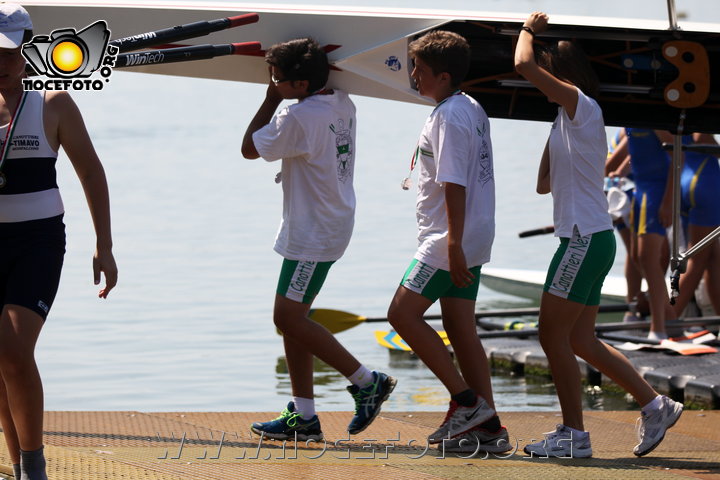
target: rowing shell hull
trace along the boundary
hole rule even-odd
[[[480,280],[483,285],[498,292],[539,301],[541,297],[546,276],[546,271],[496,268],[482,268]],[[625,297],[627,289],[624,277],[608,276],[604,281],[601,293],[601,304],[622,304],[626,303]]]
[[[430,103],[415,92],[409,73],[411,65],[406,53],[408,42],[430,29],[441,28],[458,32],[467,38],[472,48],[471,70],[462,88],[480,102],[491,117],[530,120],[552,121],[557,113],[556,108],[514,72],[512,58],[518,30],[528,14],[369,8],[272,6],[224,2],[144,2],[129,0],[122,2],[39,1],[29,0],[23,3],[31,13],[37,34],[48,34],[56,28],[82,28],[99,19],[106,20],[115,39],[183,24],[249,13],[258,13],[260,22],[181,42],[188,45],[259,41],[264,49],[283,40],[311,35],[323,45],[338,47],[328,53],[335,68],[328,85],[355,94],[408,102]],[[669,32],[665,22],[622,19],[553,16],[551,29],[537,41],[546,44],[561,38],[574,38],[588,53],[601,81],[600,101],[607,125],[647,127],[674,130],[678,123],[681,110],[686,109],[685,131],[720,132],[720,24],[682,23],[682,30]],[[267,68],[261,56],[229,56],[191,62],[133,67],[133,71],[267,84]],[[679,40],[695,45],[698,61],[690,68],[665,58],[668,43]],[[678,100],[668,93],[678,82],[694,92],[687,92],[681,87]]]

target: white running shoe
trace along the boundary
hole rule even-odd
[[[579,432],[559,423],[555,431],[545,433],[545,440],[530,444],[524,447],[524,452],[532,456],[543,457],[574,458],[588,458],[592,456],[592,450],[590,442],[590,437],[588,432]]]
[[[656,448],[663,439],[667,430],[675,424],[681,415],[683,410],[683,404],[674,401],[663,395],[661,398],[661,404],[659,408],[652,410],[648,413],[642,411],[641,416],[638,420],[639,424],[637,429],[638,439],[640,443],[634,447],[633,452],[638,457],[646,455]]]
[[[513,448],[509,440],[509,436],[506,428],[502,427],[496,432],[490,432],[484,429],[476,427],[464,434],[452,439],[444,440],[438,448],[441,452],[466,453],[476,455],[480,453],[503,453],[509,451]]]
[[[465,407],[460,405],[454,401],[450,401],[450,406],[442,425],[428,437],[428,444],[434,444],[439,443],[446,439],[451,439],[465,433],[494,416],[496,412],[490,407],[482,397],[478,396],[475,404],[471,407]]]

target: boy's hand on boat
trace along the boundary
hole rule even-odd
[[[270,81],[266,93],[266,99],[270,101],[274,101],[279,104],[283,99],[283,98],[277,86],[273,81]]]
[[[524,26],[528,27],[536,34],[544,32],[547,28],[548,23],[549,19],[548,15],[542,12],[533,12],[524,23],[523,27]]]
[[[277,85],[273,79],[272,66],[268,66],[268,75],[270,79],[266,93],[266,100],[277,102],[279,104],[283,99],[282,95],[279,90]]]

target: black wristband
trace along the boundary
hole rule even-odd
[[[532,28],[527,26],[523,25],[520,30],[528,32],[534,39],[535,37],[535,33]]]

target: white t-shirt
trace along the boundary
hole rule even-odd
[[[570,238],[573,232],[576,225],[581,236],[612,229],[612,221],[608,211],[608,204],[603,188],[605,162],[607,155],[607,143],[602,112],[597,102],[578,89],[578,102],[574,119],[570,120],[565,110],[561,107],[553,124],[549,140],[550,170],[551,191],[553,197],[555,236]]]
[[[495,192],[492,149],[489,120],[483,108],[472,98],[464,94],[455,94],[438,105],[427,119],[420,137],[419,173],[417,203],[417,215],[419,247],[415,257],[431,266],[449,271],[448,246],[448,225],[443,182],[449,182],[466,187],[466,209],[462,245],[468,267],[478,266],[489,262],[494,233]]]
[[[349,243],[354,224],[355,199],[353,180],[355,159],[356,111],[354,104],[345,92],[335,90],[333,94],[311,96],[282,110],[274,116],[270,123],[252,134],[257,152],[267,161],[282,160],[283,216],[273,249],[286,259],[312,261],[335,261],[342,256]]]

